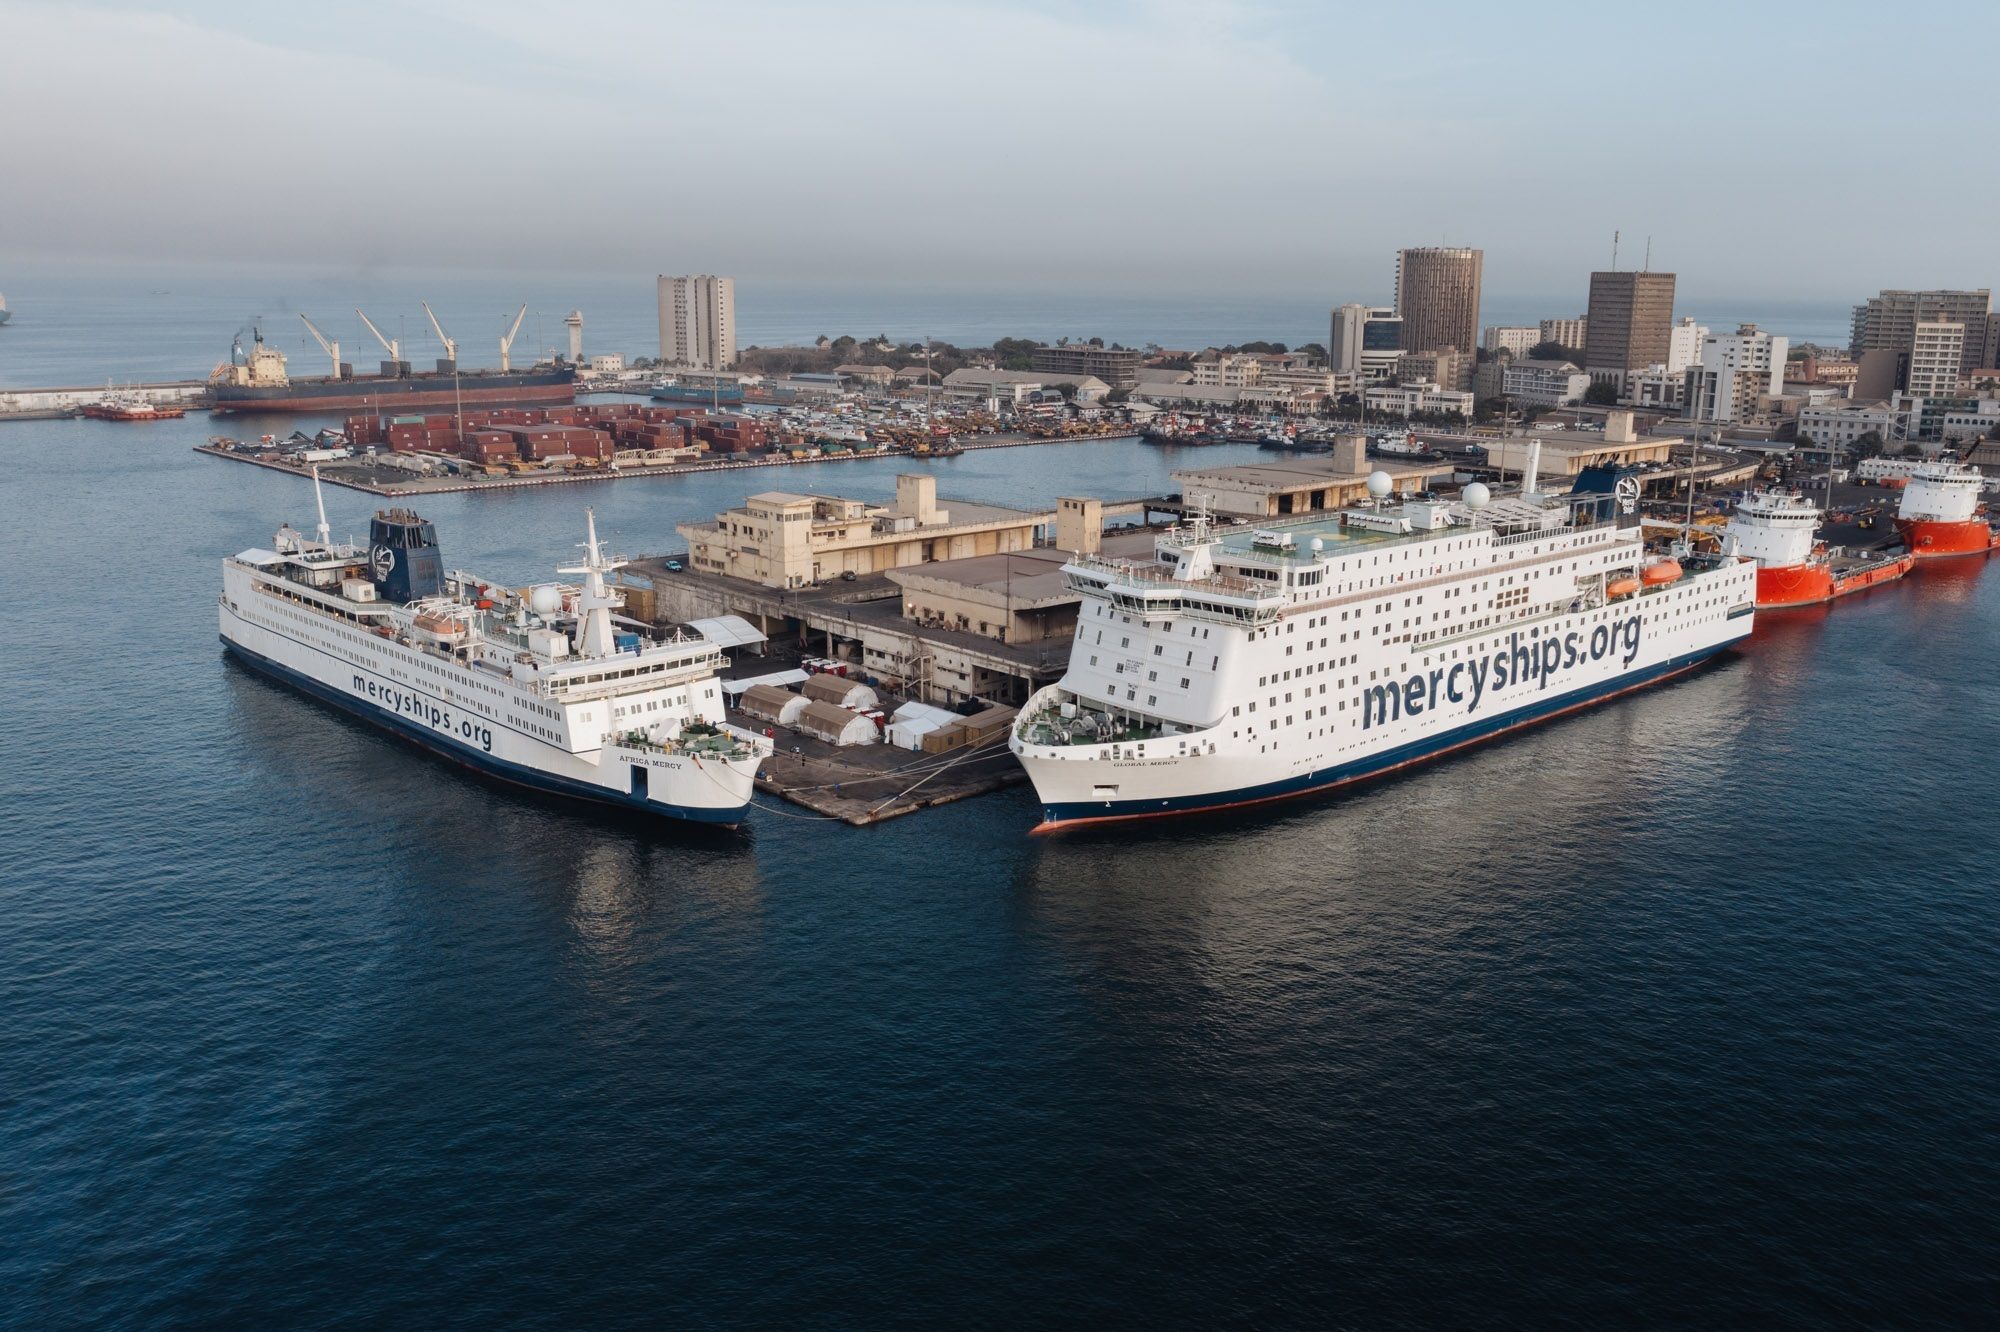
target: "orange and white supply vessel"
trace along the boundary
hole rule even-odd
[[[1910,553],[1918,559],[1989,553],[1997,543],[1980,497],[1984,477],[1977,469],[1958,462],[1941,460],[1916,464],[1901,498],[1895,522]]]
[[[1821,510],[1809,499],[1796,493],[1768,490],[1753,493],[1739,505],[1723,531],[1724,553],[1748,557],[1757,564],[1756,595],[1760,610],[1813,605],[1903,577],[1914,566],[1911,556],[1838,558],[1817,539]]]

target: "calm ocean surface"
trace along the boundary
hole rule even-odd
[[[1990,813],[1999,749],[2000,569],[1948,568],[1761,631],[1750,649],[1697,676],[1371,788],[1249,816],[1035,840],[1025,787],[862,831],[761,810],[743,835],[714,839],[550,805],[485,784],[222,661],[214,633],[217,560],[312,512],[299,481],[190,454],[210,425],[0,424],[7,627],[0,686],[0,1322],[10,1326],[550,1326],[1531,1326],[1983,1323],[2000,1298],[2000,917]],[[425,500],[453,563],[523,581],[570,557],[588,502],[625,551],[665,549],[673,527],[787,475],[764,472]],[[932,463],[944,495],[1027,503],[1077,489],[1158,494],[1177,458],[1130,443],[1000,450]],[[901,462],[824,465],[795,483],[886,496]],[[368,497],[329,489],[336,529],[361,529]]]
[[[562,319],[574,307],[585,315],[584,350],[650,357],[659,349],[653,275],[636,273],[626,278],[376,272],[360,273],[263,272],[242,266],[126,266],[83,269],[38,267],[0,272],[0,288],[16,313],[0,338],[0,390],[201,377],[228,356],[232,337],[259,318],[268,340],[289,357],[293,374],[326,374],[331,366],[298,317],[303,313],[341,346],[343,357],[368,374],[385,353],[354,312],[359,307],[421,367],[443,354],[418,302],[429,300],[469,366],[497,366],[499,340],[523,302],[531,307],[513,350],[516,365],[567,344]],[[933,339],[982,346],[1001,336],[1102,338],[1138,347],[1149,342],[1187,349],[1249,341],[1326,342],[1330,307],[1344,299],[1388,299],[1388,292],[1324,293],[1304,284],[1297,294],[1228,301],[1173,292],[1138,297],[1062,290],[969,291],[933,287],[761,281],[738,279],[739,342],[744,345],[808,344],[818,335]],[[1724,330],[1749,320],[1793,338],[1847,345],[1849,306],[1842,303],[1717,300],[1684,290],[1679,311]],[[1573,292],[1527,297],[1487,293],[1481,324],[1523,324],[1584,311],[1587,283]]]

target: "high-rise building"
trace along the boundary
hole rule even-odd
[[[1399,251],[1396,278],[1396,312],[1401,318],[1403,351],[1456,350],[1467,354],[1465,383],[1445,385],[1448,389],[1469,390],[1471,355],[1477,347],[1483,250],[1460,247],[1426,247]]]
[[[1579,352],[1583,351],[1587,338],[1587,317],[1544,319],[1539,322],[1540,342],[1552,342]]]
[[[1516,356],[1523,356],[1541,340],[1539,329],[1532,326],[1488,326],[1482,331],[1481,346],[1486,352],[1495,354],[1503,352]]]
[[[1402,322],[1393,309],[1350,303],[1336,308],[1332,313],[1329,347],[1330,368],[1337,373],[1358,375],[1365,384],[1382,384],[1392,379],[1402,352]]]
[[[1584,361],[1585,369],[1597,378],[1615,378],[1621,383],[1629,373],[1669,361],[1675,285],[1675,274],[1625,270],[1591,273]]]
[[[709,275],[662,277],[657,278],[659,314],[660,359],[669,365],[716,370],[730,369],[737,361],[733,278]]]
[[[1963,353],[1968,331],[1966,324],[1955,321],[1918,321],[1913,328],[1910,354],[1904,386],[1910,394],[1924,398],[1956,396],[1962,375]]]
[[[1956,322],[1964,326],[1960,374],[1992,364],[1996,349],[1987,344],[1994,324],[1989,318],[1991,289],[1959,290],[1944,289],[1923,291],[1885,290],[1853,309],[1850,354],[1860,362],[1871,352],[1888,352],[1897,356],[1896,387],[1908,388],[1909,362],[1918,323]]]
[[[1762,397],[1781,394],[1783,371],[1789,348],[1789,339],[1759,330],[1755,324],[1744,324],[1733,334],[1708,334],[1703,340],[1699,363],[1686,371],[1685,413],[1699,421],[1740,422],[1759,413]]]

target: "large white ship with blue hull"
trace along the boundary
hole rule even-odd
[[[1218,529],[1201,519],[1160,536],[1151,563],[1078,555],[1064,569],[1083,601],[1066,675],[1029,699],[1010,741],[1043,802],[1043,829],[1253,805],[1373,778],[1686,672],[1749,635],[1755,612],[1755,565],[1732,557],[1649,558],[1630,508],[1637,489],[1603,472],[1603,488],[1560,498],[1531,493],[1497,499],[1475,484],[1460,499],[1384,502],[1390,478],[1377,472],[1374,504],[1251,528]]]
[[[402,509],[375,515],[367,546],[331,541],[322,508],[318,540],[283,527],[269,549],[250,549],[225,560],[218,618],[223,645],[245,664],[427,748],[493,777],[540,791],[697,823],[735,826],[742,819],[770,741],[726,725],[718,680],[721,648],[694,633],[660,634],[614,615],[622,601],[604,577],[619,565],[603,556],[591,519],[584,563],[561,572],[584,575],[580,585],[550,583],[516,591],[443,569],[432,525]]]

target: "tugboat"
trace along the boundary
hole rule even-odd
[[[1955,461],[1942,459],[1914,465],[1901,498],[1895,522],[1910,553],[1918,560],[1989,553],[2000,545],[1979,497],[1985,480],[1977,469]]]
[[[1822,510],[1801,494],[1766,489],[1752,494],[1739,505],[1722,532],[1723,553],[1750,558],[1757,564],[1756,595],[1758,609],[1780,609],[1816,605],[1903,577],[1915,564],[1912,555],[1849,555],[1829,550],[1817,537]]]
[[[134,392],[108,392],[105,397],[82,408],[82,415],[91,419],[129,422],[177,419],[185,416],[186,408],[177,404],[156,404]]]

